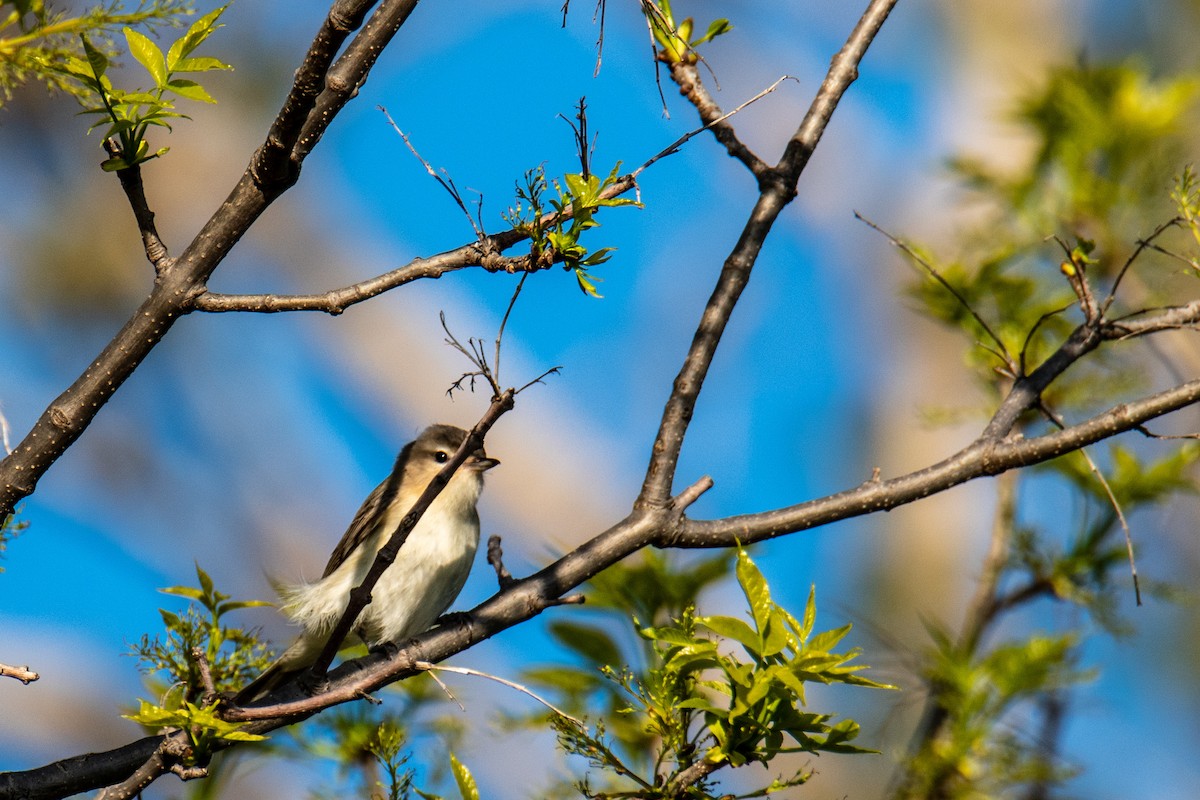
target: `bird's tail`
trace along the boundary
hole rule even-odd
[[[320,652],[321,642],[307,635],[301,635],[287,650],[260,675],[240,690],[234,697],[234,702],[241,705],[257,701],[308,669],[316,660]]]

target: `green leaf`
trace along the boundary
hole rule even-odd
[[[131,54],[148,72],[157,86],[161,87],[167,82],[168,72],[164,56],[161,50],[148,37],[128,27],[124,27],[123,32]]]
[[[751,651],[756,653],[760,651],[762,644],[760,635],[747,623],[741,619],[725,616],[711,616],[707,617],[698,617],[695,622],[710,629],[719,636],[736,641]]]
[[[575,274],[579,287],[587,295],[600,300],[603,296],[597,290],[595,284],[591,281],[598,280],[592,276],[588,276],[584,270],[576,269]]]
[[[166,89],[188,99],[211,104],[215,104],[216,100],[199,84],[194,81],[176,78],[169,81],[166,85]]]
[[[92,45],[86,36],[80,35],[87,60],[94,78],[98,80],[103,76],[108,66],[108,59],[103,53]]]
[[[728,19],[721,18],[715,20],[710,23],[706,32],[702,37],[692,42],[693,46],[709,41],[720,35],[730,32],[734,28]]]
[[[450,756],[451,768],[455,778],[462,800],[479,800],[479,794],[476,782],[468,769],[451,752]]]
[[[216,58],[212,57],[194,57],[180,59],[174,66],[171,73],[205,72],[215,70],[233,70],[232,66],[223,62]]]
[[[167,58],[167,65],[168,71],[175,71],[175,67],[181,60],[189,55],[213,33],[221,26],[216,23],[219,18],[229,6],[225,5],[202,17],[190,26],[183,36],[176,40],[170,47]]]
[[[760,635],[764,633],[770,618],[772,604],[767,584],[762,574],[744,550],[739,550],[736,566],[736,573],[738,581],[747,599],[757,629]]]

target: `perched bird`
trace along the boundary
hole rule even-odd
[[[282,588],[282,610],[304,628],[299,637],[265,672],[238,693],[236,702],[252,702],[314,663],[348,604],[350,591],[361,583],[376,556],[426,487],[467,437],[467,430],[442,424],[430,426],[402,449],[391,475],[368,495],[332,554],[319,581]],[[404,541],[395,561],[383,572],[372,591],[372,600],[358,616],[346,643],[363,642],[370,645],[401,641],[429,629],[457,597],[467,578],[479,543],[480,525],[476,504],[483,487],[483,473],[500,463],[479,448],[467,458]]]

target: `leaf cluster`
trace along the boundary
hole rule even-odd
[[[110,42],[111,33],[123,27],[140,25],[149,28],[164,25],[178,25],[182,18],[193,13],[191,0],[141,0],[131,12],[118,0],[99,5],[77,16],[53,12],[43,0],[9,0],[0,3],[0,106],[10,99],[15,90],[30,80],[39,81],[52,91],[63,91],[82,98],[88,93],[84,87],[61,71],[60,66],[71,58],[80,58],[79,39],[81,35],[89,37],[108,58],[116,54]]]
[[[1167,206],[1161,180],[1165,161],[1178,155],[1195,85],[1191,79],[1150,79],[1137,64],[1063,67],[1018,103],[1017,117],[1036,143],[1032,157],[1017,174],[1003,174],[978,163],[959,159],[954,168],[992,213],[984,227],[960,235],[965,259],[944,265],[919,247],[904,245],[924,277],[909,289],[927,315],[956,331],[969,346],[968,360],[993,397],[1005,394],[1014,379],[1035,369],[1082,320],[1093,320],[1121,303],[1138,313],[1158,303],[1159,286],[1171,286],[1165,303],[1175,306],[1194,286],[1176,279],[1182,261],[1190,279],[1196,272],[1196,257],[1170,251],[1165,231],[1192,248],[1200,245],[1200,194],[1192,168],[1182,169]],[[1153,457],[1123,445],[1096,446],[1041,465],[1038,489],[1069,492],[1067,521],[1052,517],[1043,503],[1035,516],[1017,503],[1015,487],[1028,479],[1010,476],[1010,497],[1000,496],[995,532],[1004,548],[960,637],[930,625],[932,644],[925,673],[931,692],[930,709],[899,798],[998,796],[1013,792],[1043,795],[1072,774],[1056,757],[1056,737],[1070,689],[1092,675],[1080,666],[1089,622],[1114,635],[1126,627],[1117,612],[1132,554],[1127,520],[1139,510],[1195,488],[1194,469],[1200,450],[1189,442]],[[1037,432],[1094,406],[1112,406],[1146,366],[1127,346],[1113,344],[1074,365],[1041,396],[1043,415],[1022,420],[1019,433]],[[1054,599],[1081,610],[1054,631],[991,641],[1020,612],[1032,619],[1038,599]],[[1105,297],[1119,274],[1121,297]],[[1176,215],[1164,224],[1160,208]],[[1155,229],[1153,247],[1143,236]]]
[[[649,667],[637,671],[606,666],[600,672],[625,698],[617,712],[646,736],[640,743],[652,753],[645,769],[627,763],[620,751],[627,751],[629,742],[611,739],[604,723],[587,729],[564,717],[554,721],[562,748],[623,781],[624,789],[603,792],[603,796],[657,797],[706,796],[707,774],[726,766],[738,767],[752,763],[768,764],[785,753],[870,753],[852,743],[860,730],[853,720],[832,721],[832,715],[806,711],[806,683],[841,684],[890,689],[858,674],[865,667],[851,663],[859,652],[834,653],[850,626],[814,634],[815,596],[811,593],[801,621],[773,602],[765,578],[744,551],[738,551],[735,572],[750,609],[750,621],[729,616],[697,616],[689,606],[669,624],[644,627],[633,621],[651,656]],[[772,783],[773,790],[805,781],[806,773]],[[586,796],[597,796],[586,783],[580,785]]]
[[[580,241],[583,232],[601,225],[594,217],[601,207],[642,206],[637,200],[617,197],[603,197],[602,193],[617,182],[620,166],[619,161],[605,179],[594,174],[566,173],[561,182],[556,179],[550,183],[559,197],[548,199],[553,212],[548,219],[545,196],[548,185],[543,166],[525,172],[524,186],[517,184],[517,203],[504,214],[504,219],[516,230],[530,237],[532,260],[541,267],[561,261],[565,270],[574,272],[580,290],[592,297],[601,298],[595,284],[600,280],[589,271],[610,259],[615,248],[605,247],[590,252]]]
[[[166,54],[149,38],[129,27],[122,29],[130,53],[145,69],[154,82],[152,88],[127,91],[115,87],[106,73],[110,65],[110,58],[84,34],[80,35],[85,56],[66,55],[53,67],[83,88],[87,95],[82,113],[100,117],[88,130],[107,125],[103,139],[117,141],[117,152],[101,164],[107,172],[127,169],[164,154],[170,149],[165,147],[152,153],[145,138],[149,125],[171,129],[170,119],[190,118],[175,109],[175,97],[212,104],[216,102],[199,83],[179,75],[231,69],[229,65],[211,57],[195,57],[191,54],[222,25],[217,22],[228,6],[223,6],[197,20],[170,47]]]
[[[676,25],[670,0],[644,0],[643,9],[654,41],[657,46],[656,57],[667,64],[685,63],[694,65],[699,59],[696,47],[730,31],[734,28],[727,18],[718,18],[709,24],[704,34],[693,38],[695,26],[693,18],[687,17]]]
[[[388,687],[387,705],[351,704],[329,709],[305,725],[289,727],[287,736],[275,740],[283,754],[302,762],[323,761],[337,766],[337,781],[331,788],[314,792],[315,797],[377,796],[397,800],[418,796],[434,796],[416,788],[417,772],[409,766],[415,758],[421,764],[437,764],[448,750],[458,747],[464,731],[459,714],[437,714],[450,700],[429,675],[420,675]],[[437,784],[447,777],[436,772],[421,779]]]
[[[162,589],[163,593],[186,598],[191,602],[182,614],[165,609],[158,609],[166,628],[165,639],[143,635],[139,643],[131,646],[132,653],[137,656],[140,670],[147,676],[161,675],[165,686],[182,689],[183,698],[195,701],[205,693],[199,665],[191,653],[197,648],[203,652],[208,665],[214,689],[218,692],[233,692],[251,680],[269,664],[271,654],[258,642],[257,631],[228,626],[223,619],[230,612],[245,608],[268,606],[269,602],[254,600],[231,600],[229,596],[216,590],[210,576],[197,565],[196,570],[200,587],[175,586]]]
[[[904,797],[921,798],[932,796],[956,798],[1000,796],[1013,787],[1061,782],[1074,773],[1056,762],[1052,746],[1019,734],[1011,722],[1016,708],[1031,701],[1048,705],[1048,701],[1061,701],[1063,691],[1095,676],[1092,671],[1078,669],[1080,638],[1074,634],[1034,635],[998,644],[979,654],[957,644],[947,632],[930,624],[928,628],[933,642],[928,676],[939,697],[939,706],[949,720],[935,741],[918,752],[908,768],[914,779],[906,788]]]

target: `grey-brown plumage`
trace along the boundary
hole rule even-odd
[[[361,582],[376,557],[425,488],[467,437],[467,432],[451,425],[432,425],[402,449],[391,475],[368,495],[335,548],[319,581],[283,588],[283,611],[304,628],[301,634],[270,668],[236,695],[237,702],[254,701],[313,663],[347,606],[350,591]],[[402,641],[428,629],[447,610],[464,585],[477,549],[480,526],[476,506],[483,484],[483,473],[498,463],[480,448],[467,458],[410,533],[393,564],[386,569],[372,591],[372,602],[359,614],[346,645],[362,641],[369,645]]]

